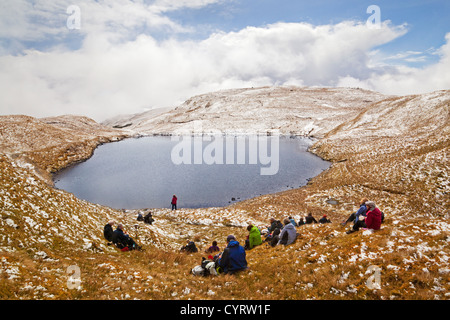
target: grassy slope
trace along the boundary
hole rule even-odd
[[[53,168],[53,149],[65,159],[73,158],[81,151],[67,146],[84,140],[71,133],[71,141],[65,140],[49,147],[50,152],[30,148],[30,153],[43,155],[32,158],[37,170],[21,162],[23,158],[11,152],[0,157],[1,182],[0,197],[1,223],[0,246],[0,299],[287,299],[449,299],[449,202],[448,197],[449,109],[447,100],[434,106],[440,109],[440,115],[429,120],[429,125],[441,123],[432,130],[423,131],[424,120],[419,119],[402,132],[393,134],[365,123],[371,111],[381,106],[376,104],[358,116],[339,127],[315,145],[312,151],[334,162],[332,167],[303,188],[241,202],[226,208],[170,211],[163,209],[153,211],[156,221],[152,226],[139,224],[139,229],[134,229],[136,212],[122,212],[84,202],[65,192],[52,189],[36,172]],[[248,220],[263,227],[271,216],[281,219],[287,215],[302,216],[311,211],[317,218],[326,213],[334,223],[298,227],[299,239],[291,246],[271,248],[264,244],[246,253],[251,270],[237,276],[195,277],[189,274],[190,269],[199,263],[211,241],[217,239],[222,249],[227,234],[234,233],[242,243],[247,233],[244,227]],[[363,196],[373,199],[386,214],[387,218],[380,231],[372,233],[366,231],[347,235],[339,222],[356,209],[356,203]],[[110,218],[122,222],[145,248],[143,252],[120,252],[106,245],[102,237],[103,226]],[[74,265],[80,268],[81,289],[69,289],[67,268]],[[200,253],[187,255],[177,252],[187,239],[194,239],[200,248]],[[381,281],[379,288],[371,289],[366,285],[372,274],[371,265],[380,267]],[[60,126],[39,123],[40,130],[62,130]],[[395,99],[387,104],[400,109],[406,106]],[[331,197],[339,201],[337,205],[326,204]],[[88,154],[92,147],[86,144],[82,150]],[[3,127],[2,136],[12,137]]]

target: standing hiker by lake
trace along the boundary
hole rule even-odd
[[[172,198],[171,204],[172,206],[172,210],[176,210],[177,208],[177,198],[175,194],[174,194]]]

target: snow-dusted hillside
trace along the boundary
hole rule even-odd
[[[21,163],[25,163],[36,168],[37,172],[44,179],[49,180],[49,173],[56,171],[76,162],[88,159],[99,144],[119,140],[128,136],[126,133],[101,125],[86,117],[70,115],[38,119],[23,115],[12,115],[10,116],[0,116],[0,130],[1,136],[0,143],[1,153],[6,154]]]
[[[257,299],[449,299],[450,248],[450,200],[449,165],[450,147],[450,90],[402,97],[387,97],[377,93],[358,89],[304,88],[285,87],[226,90],[194,97],[175,109],[154,111],[132,116],[121,116],[102,125],[83,117],[68,116],[40,119],[23,116],[0,116],[0,299]],[[48,181],[49,173],[89,157],[97,145],[140,134],[177,134],[185,130],[261,133],[277,129],[283,134],[309,135],[319,138],[310,150],[334,164],[302,188],[242,201],[224,208],[186,209],[150,208],[119,211],[83,201],[64,191],[54,189]],[[326,214],[333,223],[296,227],[300,236],[293,245],[273,248],[264,244],[246,252],[251,271],[237,276],[223,276],[205,279],[190,275],[189,270],[200,262],[206,248],[216,239],[223,249],[227,234],[235,234],[242,244],[248,233],[245,227],[250,222],[264,229],[270,218],[303,217],[310,211],[317,219]],[[386,219],[379,231],[366,230],[348,235],[340,222],[357,209],[361,197],[369,197],[385,213]],[[102,234],[104,224],[111,219],[121,222],[146,251],[121,252],[106,244]],[[80,267],[81,285],[78,290],[68,287],[70,267]],[[201,251],[191,255],[180,254],[178,250],[187,240],[194,240]],[[139,211],[145,212],[153,211],[155,222],[150,226],[136,220]],[[375,287],[366,286],[375,267],[382,277]]]
[[[118,117],[104,122],[108,126],[122,127],[143,134],[176,134],[190,132],[252,133],[264,133],[276,130],[281,134],[294,135],[304,135],[320,137],[346,120],[355,116],[371,104],[387,97],[378,93],[360,89],[340,88],[311,88],[289,87],[264,87],[262,88],[252,88],[225,90],[201,95],[190,98],[181,105],[167,112],[155,114],[156,110],[134,115]]]
[[[328,135],[334,139],[365,136],[366,137],[375,137],[412,136],[421,136],[436,132],[440,132],[445,136],[449,129],[449,118],[450,110],[449,108],[450,90],[442,90],[425,94],[386,98],[373,104],[354,118],[344,122],[338,129]]]
[[[360,89],[344,88],[262,87],[219,91],[193,97],[174,109],[164,113],[145,113],[119,118],[108,125],[125,126],[134,134],[180,134],[188,132],[263,133],[275,130],[282,134],[314,136],[320,140],[309,150],[335,163],[334,168],[327,177],[335,176],[333,183],[350,185],[355,183],[391,193],[414,194],[414,190],[421,190],[422,194],[418,203],[421,214],[434,214],[448,210],[449,201],[444,198],[449,193],[448,152],[450,129],[450,90],[443,90],[425,94],[404,96],[385,96],[378,93]],[[415,197],[411,196],[411,203]]]

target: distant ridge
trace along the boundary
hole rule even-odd
[[[262,133],[275,130],[282,134],[320,137],[347,119],[354,116],[372,104],[388,97],[379,93],[356,88],[275,87],[262,87],[224,90],[200,95],[190,98],[182,104],[171,109],[165,109],[158,113],[158,109],[132,115],[124,115],[107,120],[102,124],[118,128],[124,128],[144,134],[174,134],[181,132],[191,132],[198,129],[204,132],[233,132],[250,133],[255,132]]]

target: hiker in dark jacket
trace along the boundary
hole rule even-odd
[[[113,233],[112,241],[119,249],[123,249],[128,248],[128,250],[132,250],[138,248],[138,247],[134,241],[128,234],[124,232],[122,224],[119,224],[116,229]]]
[[[147,223],[151,225],[154,221],[153,216],[152,218],[152,213],[150,212],[145,216],[144,217],[144,223]]]
[[[283,227],[282,223],[280,221],[273,218],[271,218],[270,221],[271,225],[268,228],[268,233],[272,233],[275,229],[279,228],[282,229]]]
[[[198,252],[198,249],[193,241],[187,240],[187,244],[180,249],[182,251],[191,253]]]
[[[104,235],[105,239],[109,242],[112,242],[113,240],[113,231],[114,233],[112,226],[114,225],[114,221],[109,221],[104,227]]]
[[[305,218],[305,224],[317,223],[317,221],[312,215],[312,213],[308,213],[308,214]]]
[[[281,230],[280,228],[276,228],[270,236],[271,237],[265,240],[268,241],[268,242],[270,246],[275,247],[278,243],[280,240],[280,236]]]
[[[246,252],[244,248],[239,243],[233,235],[229,235],[227,238],[227,246],[222,254],[221,258],[218,260],[218,264],[223,270],[224,274],[233,274],[240,271],[247,269]]]
[[[326,217],[328,216],[324,215],[323,216],[320,220],[319,218],[319,223],[323,223],[321,224],[327,223],[331,223],[331,220]]]

